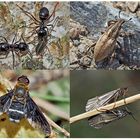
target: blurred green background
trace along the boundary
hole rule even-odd
[[[13,89],[17,81],[17,78],[22,75],[26,75],[29,79],[30,80],[29,89],[29,93],[31,97],[40,108],[42,112],[46,114],[49,117],[60,127],[68,131],[69,133],[69,121],[70,93],[69,72],[68,70],[35,70],[37,71],[29,70],[3,70],[5,71],[0,71],[0,96],[7,93],[7,89]],[[38,130],[38,134],[36,131],[33,133],[26,131],[23,134],[23,131],[19,130],[18,130],[16,134],[12,136],[6,131],[6,134],[0,133],[0,138],[1,137],[24,137],[22,138],[28,137],[32,138],[41,137],[45,137],[39,134],[41,133]],[[54,132],[52,137],[67,137],[66,134],[62,133],[59,129],[53,126],[52,128],[53,132]],[[0,128],[0,132],[1,132],[1,126]],[[7,129],[5,127],[4,130],[6,130]],[[0,123],[1,125],[1,120]]]
[[[87,100],[96,96],[99,96],[113,90],[121,87],[128,86],[129,90],[128,94],[125,96],[131,96],[140,93],[140,85],[139,87],[140,81],[140,72],[138,71],[107,71],[103,70],[95,71],[86,71],[83,70],[79,71],[72,71],[70,74],[70,81],[71,85],[70,90],[71,100],[70,111],[71,117],[85,112],[85,106],[87,102]],[[128,105],[129,110],[133,113],[138,122],[137,122],[129,115],[122,119],[113,122],[109,124],[108,124],[101,129],[95,129],[95,128],[88,125],[88,123],[87,119],[82,120],[74,123],[70,125],[71,133],[71,137],[80,138],[80,137],[84,138],[88,138],[92,137],[97,138],[132,138],[140,137],[140,102],[138,101],[136,102],[131,103],[133,104]]]

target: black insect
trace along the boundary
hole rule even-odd
[[[32,14],[27,11],[26,11],[21,7],[17,5],[23,12],[25,14],[32,19],[37,26],[36,26],[31,35],[31,36],[35,33],[37,34],[38,38],[38,43],[35,49],[36,55],[41,55],[39,56],[43,55],[45,49],[47,49],[50,54],[49,47],[48,49],[47,45],[48,41],[50,36],[51,38],[51,33],[53,30],[58,20],[58,15],[55,19],[55,14],[57,6],[60,3],[58,2],[57,2],[52,13],[50,15],[48,8],[44,7],[41,8],[39,12],[39,19],[41,20],[37,20]],[[51,24],[49,23],[54,22]]]
[[[15,89],[10,90],[6,95],[0,97],[0,113],[7,113],[9,117],[10,121],[17,123],[20,122],[21,119],[26,118],[29,122],[34,128],[37,128],[43,132],[46,136],[50,136],[51,132],[51,127],[41,111],[34,101],[31,98],[29,94],[29,90],[28,86],[29,84],[29,80],[26,76],[22,75],[17,79],[17,83],[14,88]]]
[[[25,54],[30,54],[31,57],[31,53],[30,53],[28,44],[25,42],[21,42],[19,41],[15,42],[15,36],[11,44],[9,43],[8,42],[6,38],[1,36],[0,37],[0,38],[5,39],[1,42],[0,43],[0,57],[1,55],[0,59],[4,59],[7,58],[8,54],[11,52],[12,52],[13,62],[13,70],[15,66],[15,57],[14,53],[15,54],[20,58],[22,56],[27,55]]]

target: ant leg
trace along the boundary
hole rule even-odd
[[[28,48],[28,53],[31,59],[33,58],[33,56],[29,49]]]
[[[54,25],[54,22],[57,22],[55,21],[61,18],[58,16],[55,18],[54,18],[47,23],[49,23],[53,22]]]
[[[4,39],[6,43],[8,43],[7,39],[5,37],[1,36],[0,37],[0,38]]]
[[[47,43],[45,47],[47,49],[50,55],[51,55],[51,53],[47,45]]]
[[[45,25],[47,26],[51,26],[51,31],[49,32],[55,31],[53,29],[56,25],[60,18],[58,17],[57,16],[52,24]]]
[[[25,38],[27,38],[28,39],[34,35],[34,34],[38,34],[37,31],[38,26],[35,26],[37,27],[29,32],[30,33],[32,34]]]
[[[22,27],[31,29],[34,28],[32,29],[40,27],[37,23],[36,26],[32,27],[32,23],[33,25],[34,23],[35,22],[31,23],[30,24],[21,26],[20,28],[24,28]]]
[[[5,54],[5,56],[4,57],[0,57],[0,59],[6,59],[8,57],[9,51]]]
[[[15,66],[15,56],[13,50],[10,52],[12,52],[13,62],[13,70]]]
[[[16,32],[12,41],[12,43],[13,45],[17,37],[17,32]]]
[[[32,14],[27,11],[26,12],[23,8],[16,4],[17,7],[26,15],[31,19],[34,21],[39,23],[39,22]]]
[[[53,15],[53,19],[54,19],[57,6],[59,5],[59,2],[56,2],[56,4],[52,13],[48,18],[48,21]]]

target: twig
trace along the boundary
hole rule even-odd
[[[50,124],[52,126],[64,134],[65,136],[70,137],[70,133],[68,132],[63,128],[62,128],[53,121],[46,115],[44,113],[44,115]]]
[[[95,109],[91,111],[89,111],[85,113],[83,113],[81,114],[70,118],[70,123],[75,123],[73,122],[79,121],[86,118],[93,116],[94,116],[101,113],[107,111],[105,110],[110,110],[124,105],[134,102],[138,100],[140,100],[140,94],[139,94],[132,96],[121,100],[107,105],[105,106],[103,106],[99,108]]]
[[[64,119],[68,121],[69,121],[69,115],[61,109],[55,105],[52,104],[48,102],[38,98],[33,98],[36,103],[42,108],[46,111],[50,112],[51,113]]]

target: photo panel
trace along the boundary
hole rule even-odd
[[[11,70],[7,70],[3,71],[0,71],[0,137],[3,138],[65,138],[70,136],[69,129],[69,113],[70,107],[69,109],[70,99],[69,90],[70,86],[69,79],[69,71],[65,70],[53,70],[49,71],[45,70],[38,71],[24,70],[19,70],[15,71]]]
[[[139,2],[132,2],[124,1],[120,2],[110,1],[89,1],[87,2],[81,1],[77,2],[70,2],[70,69],[74,70],[77,69],[116,69],[123,70],[130,69],[128,70],[135,69],[139,69],[140,65],[140,56],[139,58],[140,52],[140,27]]]
[[[139,106],[140,104],[137,96],[135,100],[129,104],[126,105],[125,98],[130,97],[135,95],[139,96],[140,89],[139,85],[140,81],[139,79],[140,73],[139,71],[104,71],[106,70],[90,71],[82,70],[80,71],[72,71],[70,75],[71,79],[70,80],[71,85],[70,86],[71,91],[70,92],[71,97],[70,114],[71,117],[70,120],[71,137],[74,138],[136,138],[140,137],[139,130],[139,126],[140,111]],[[106,109],[98,110],[97,108],[113,103],[111,110]],[[117,108],[115,108],[116,102],[122,99],[124,105]],[[95,112],[99,111],[100,114],[88,116],[86,116],[90,114],[84,114],[95,109],[94,113]]]
[[[16,69],[20,68],[25,69],[30,69],[34,70],[39,69],[54,69],[67,68],[69,64],[69,40],[68,36],[69,10],[69,6],[68,2],[44,2],[46,1],[38,2],[19,2],[13,1],[15,2],[0,2],[0,16],[1,20],[0,25],[1,30],[0,37],[0,67],[4,69]]]

